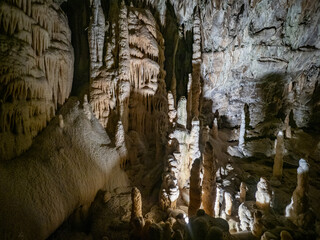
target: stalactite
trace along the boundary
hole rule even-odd
[[[67,26],[67,19],[48,3],[44,5],[42,1],[20,0],[11,1],[7,0],[0,3],[0,26],[4,29],[1,39],[11,44],[14,43],[14,47],[8,49],[7,61],[2,63],[0,69],[1,75],[0,79],[1,85],[0,90],[3,94],[4,104],[1,113],[0,126],[4,131],[0,133],[0,139],[6,138],[9,141],[18,143],[14,149],[4,142],[0,140],[0,148],[5,150],[0,154],[2,159],[9,159],[15,157],[25,150],[31,145],[32,139],[37,133],[43,129],[55,114],[58,104],[63,104],[68,97],[71,90],[73,73],[73,51],[71,45],[71,38],[70,31]],[[59,35],[66,39],[63,46],[53,44],[51,31],[52,25],[57,22],[62,26],[63,32],[58,32]]]
[[[200,77],[201,71],[201,35],[199,11],[197,8],[195,11],[194,17],[193,28],[193,43],[192,47],[193,51],[192,60],[192,85],[191,89],[192,93],[192,98],[191,117],[190,119],[194,117],[199,117],[200,103],[199,104],[200,99],[201,89]]]
[[[41,56],[45,50],[46,51],[48,49],[50,42],[50,38],[48,32],[44,29],[37,25],[32,25],[32,46],[38,55]]]
[[[96,75],[96,69],[97,69],[102,66],[103,51],[105,34],[105,19],[103,11],[100,0],[94,0],[91,7],[92,9],[92,15],[90,21],[88,32],[89,47],[91,63],[91,77],[97,76]]]
[[[17,32],[23,30],[30,32],[31,32],[31,28],[33,23],[35,23],[33,19],[28,16],[21,10],[13,6],[9,5],[5,2],[1,2],[0,5],[0,26],[3,26],[4,31],[9,35],[11,35],[17,31]]]

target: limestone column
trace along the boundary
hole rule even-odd
[[[203,171],[204,169],[203,178],[203,196],[202,198],[203,208],[207,214],[211,216],[215,216],[214,206],[216,198],[216,167],[212,145],[208,142],[207,142],[205,147],[205,151],[203,155]]]

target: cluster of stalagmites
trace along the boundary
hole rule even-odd
[[[1,41],[0,58],[1,62],[0,69],[0,90],[1,94],[0,121],[0,158],[5,160],[10,159],[18,155],[25,150],[31,145],[32,138],[47,125],[48,121],[52,119],[58,106],[63,104],[70,94],[72,84],[73,70],[73,49],[71,45],[71,35],[65,15],[56,3],[48,3],[45,1],[23,0],[16,1],[8,0],[0,2],[0,24],[1,32],[0,37]]]
[[[137,188],[133,188],[131,195],[132,202],[131,221],[132,230],[130,234],[130,239],[135,240],[171,240],[169,239],[178,240],[189,239],[198,240],[215,239],[219,240],[233,239],[229,231],[229,226],[226,220],[209,216],[204,210],[200,209],[197,210],[192,217],[188,218],[182,213],[171,211],[167,220],[156,223],[149,219],[145,220],[142,215],[142,207],[141,194]],[[196,166],[198,164],[196,160],[195,162]]]
[[[261,177],[257,185],[257,190],[255,194],[256,200],[255,202],[251,201],[245,201],[245,194],[241,193],[245,191],[243,184],[240,188],[240,197],[242,194],[242,203],[239,207],[238,213],[240,221],[239,228],[243,231],[252,231],[253,236],[263,239],[279,238],[280,235],[282,239],[291,239],[300,238],[304,235],[303,230],[314,229],[315,217],[313,211],[309,208],[308,197],[308,179],[309,165],[303,158],[299,162],[299,166],[297,170],[297,186],[292,196],[290,204],[285,208],[285,215],[286,219],[281,219],[275,220],[275,216],[272,209],[273,199],[273,192],[269,182],[266,178]],[[296,231],[295,227],[299,227],[299,231]],[[270,229],[270,226],[274,226],[274,229]]]

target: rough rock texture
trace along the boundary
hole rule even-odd
[[[283,121],[285,117],[292,110],[292,122],[299,127],[315,127],[315,122],[319,123],[319,106],[319,59],[319,27],[320,15],[316,13],[320,5],[319,1],[274,1],[270,0],[252,1],[244,1],[223,1],[218,5],[203,5],[201,16],[203,36],[202,47],[203,54],[202,75],[204,82],[204,97],[212,102],[212,113],[218,108],[220,115],[224,116],[230,126],[240,125],[241,110],[244,103],[248,104],[250,113],[250,126],[255,127],[263,122],[272,122],[275,117],[281,117]]]
[[[216,198],[216,170],[217,172],[216,165],[216,160],[214,156],[214,151],[210,143],[207,143],[205,148],[205,152],[203,155],[203,179],[202,192],[203,190],[202,200],[203,208],[208,215],[210,216],[214,216],[215,214],[214,209],[214,205]]]
[[[7,160],[17,156],[30,147],[32,140],[47,124],[54,116],[58,106],[63,104],[68,97],[71,91],[73,72],[73,49],[71,45],[71,34],[66,16],[56,3],[49,1],[39,1],[25,0],[15,1],[8,0],[0,2],[0,40],[1,44],[0,53],[0,91],[1,95],[0,106],[0,160]]]
[[[99,123],[97,119],[93,118],[89,120],[77,101],[71,100],[59,111],[64,120],[64,128],[60,129],[58,116],[48,126],[34,141],[35,142],[28,151],[13,161],[0,163],[0,235],[2,239],[16,239],[20,238],[31,239],[45,239],[62,224],[73,211],[81,206],[90,205],[99,189],[111,191],[117,187],[128,186],[127,176],[120,168],[120,157],[115,149],[106,146],[111,141]]]
[[[188,209],[188,216],[190,217],[195,216],[197,212],[201,205],[202,199],[202,185],[200,176],[200,172],[202,167],[202,162],[200,158],[196,159],[192,165],[192,167],[190,177],[190,201]]]

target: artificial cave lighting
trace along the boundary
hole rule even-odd
[[[320,31],[320,2],[303,0],[205,0],[2,0],[0,7],[0,239],[30,239],[189,240],[255,240],[315,240],[320,238]]]

